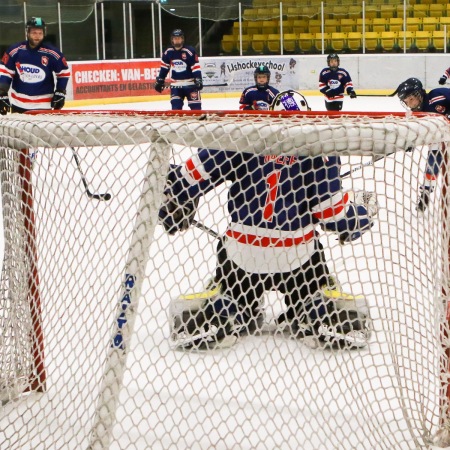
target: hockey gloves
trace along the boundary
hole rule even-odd
[[[421,193],[417,203],[416,210],[422,212],[423,212],[427,209],[429,202],[431,193],[433,192],[433,187],[429,186],[420,186]]]
[[[201,78],[198,78],[194,79],[194,82],[196,87],[200,92],[203,88],[203,82]]]
[[[357,98],[357,95],[355,91],[353,90],[349,92],[349,95],[351,99]]]
[[[162,93],[162,90],[163,92],[165,86],[164,85],[164,79],[159,77],[157,79],[156,77],[155,87],[154,87],[157,92]]]
[[[65,103],[65,91],[55,91],[55,92],[51,101],[51,107],[56,110],[58,110],[62,109]]]
[[[10,111],[10,107],[11,107],[9,98],[7,94],[8,93],[0,93],[0,113],[1,115],[5,115]]]
[[[173,235],[179,231],[183,231],[189,228],[196,213],[198,203],[198,199],[187,202],[180,206],[175,199],[171,198],[170,194],[165,194],[164,196],[163,203],[160,208],[159,213],[159,218],[161,222],[168,234]]]
[[[445,85],[447,80],[447,77],[443,76],[439,79],[439,84],[441,85]]]
[[[328,89],[328,90],[324,92],[324,95],[329,98],[334,98],[335,96],[335,95],[332,89]]]

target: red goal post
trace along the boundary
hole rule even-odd
[[[42,446],[53,439],[56,448],[136,448],[165,446],[236,447],[271,445],[265,429],[269,420],[281,445],[311,448],[348,448],[377,441],[375,448],[408,445],[424,448],[431,443],[431,436],[448,420],[449,394],[448,296],[449,288],[448,177],[446,154],[450,140],[450,124],[442,115],[393,113],[190,111],[138,112],[130,111],[57,111],[53,112],[0,117],[0,158],[4,243],[0,298],[0,446]],[[180,163],[199,147],[267,155],[310,157],[340,155],[347,166],[387,157],[354,173],[344,181],[349,189],[374,187],[383,201],[374,237],[342,248],[331,242],[328,257],[347,288],[368,291],[375,327],[369,350],[346,353],[306,349],[302,342],[270,335],[243,340],[232,352],[179,355],[167,346],[169,301],[177,294],[196,289],[204,279],[196,266],[210,268],[215,256],[206,237],[193,228],[175,237],[166,237],[158,223],[158,211],[170,162]],[[414,209],[429,144],[444,143],[444,167],[427,214],[419,216]],[[224,209],[209,198],[199,209],[200,220],[212,220],[212,228],[222,233]],[[288,366],[297,379],[281,393],[278,379],[292,376],[285,370],[266,367],[271,360],[282,366],[291,359],[298,363]],[[355,405],[364,421],[351,422],[349,437],[338,424]],[[222,395],[212,386],[219,379],[233,406],[214,404]],[[111,192],[111,200],[93,199],[92,192]],[[238,382],[250,373],[261,376],[245,386]],[[309,374],[316,376],[327,366],[322,383],[315,385]],[[182,425],[174,432],[165,423],[177,420]],[[271,423],[270,405],[276,405],[276,420]],[[270,298],[265,300],[269,317],[273,307]],[[371,421],[374,414],[382,424],[379,429]],[[391,410],[399,425],[393,432]],[[245,397],[255,388],[260,398]],[[192,245],[196,250],[196,265],[192,266]],[[254,420],[247,419],[246,407],[253,411]],[[198,407],[205,423],[194,418]],[[164,406],[166,395],[170,395],[168,411]],[[236,421],[234,433],[226,423]],[[287,398],[295,398],[292,412]],[[329,421],[334,412],[343,418]],[[185,403],[176,397],[185,391]],[[219,415],[227,409],[227,421]],[[202,392],[213,396],[203,401]],[[413,146],[418,151],[404,153]],[[330,374],[336,375],[330,387]]]

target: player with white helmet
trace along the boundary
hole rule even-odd
[[[265,292],[277,289],[284,297],[285,310],[276,320],[278,329],[288,330],[291,336],[302,338],[311,337],[333,347],[358,348],[366,346],[370,329],[367,306],[364,297],[354,297],[342,293],[330,273],[317,228],[334,233],[342,244],[358,239],[372,227],[377,211],[377,203],[374,194],[344,192],[341,186],[339,157],[301,157],[282,155],[260,155],[249,153],[201,148],[183,165],[171,167],[168,176],[165,198],[159,214],[160,220],[170,235],[188,228],[194,217],[198,203],[204,195],[223,183],[229,184],[228,204],[229,224],[224,236],[218,239],[216,268],[212,283],[204,293],[184,295],[173,301],[171,307],[171,338],[176,347],[186,349],[207,349],[232,345],[241,335],[259,333],[264,317],[261,302]],[[279,101],[273,104],[274,110],[309,111],[308,103],[300,93],[291,90],[279,93]]]

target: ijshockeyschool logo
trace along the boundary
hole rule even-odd
[[[269,61],[250,60],[246,62],[239,62],[231,63],[227,64],[227,68],[230,73],[238,71],[254,69],[262,65],[266,66],[270,70],[275,70],[279,71],[284,72],[286,64],[284,63],[277,63],[269,60]]]

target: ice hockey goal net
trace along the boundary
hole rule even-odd
[[[0,167],[3,226],[0,313],[0,449],[156,449],[160,448],[219,449],[406,449],[429,448],[433,434],[447,423],[449,391],[449,332],[447,310],[449,291],[449,243],[447,146],[450,141],[450,128],[446,118],[437,115],[309,113],[258,113],[218,112],[196,113],[67,112],[51,114],[6,116],[0,118]],[[228,227],[227,182],[213,189],[200,201],[195,218],[200,224],[170,237],[157,220],[169,164],[181,164],[196,153],[199,147],[272,157],[341,157],[342,189],[376,191],[379,207],[374,227],[351,244],[339,245],[335,235],[317,230],[325,251],[328,266],[346,293],[365,296],[373,324],[369,345],[358,350],[317,348],[274,329],[274,319],[284,310],[283,294],[268,291],[261,300],[264,311],[263,332],[239,339],[231,348],[206,351],[175,351],[170,343],[169,312],[172,299],[202,290],[216,268],[216,242]],[[445,162],[425,213],[416,210],[430,144],[442,144]]]

